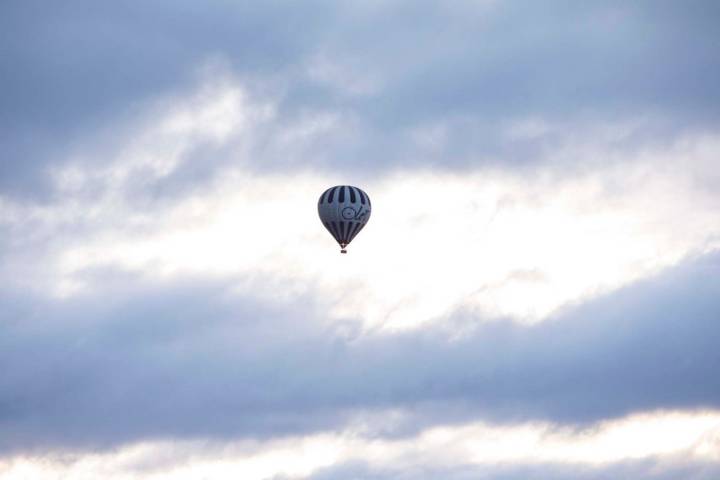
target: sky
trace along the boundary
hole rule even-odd
[[[466,0],[451,2],[397,0],[264,2],[159,0],[122,2],[6,0],[0,4],[0,354],[0,479],[241,479],[254,480],[526,479],[595,480],[614,478],[710,480],[720,478],[720,95],[720,3],[713,1],[559,1]],[[344,255],[318,219],[316,200],[328,186],[354,184],[370,194],[373,216]]]

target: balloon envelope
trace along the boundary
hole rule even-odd
[[[346,253],[345,248],[366,224],[370,217],[371,211],[371,204],[368,195],[362,190],[353,186],[342,185],[329,188],[321,195],[318,201],[318,213],[323,224],[335,239],[341,247],[341,252]]]

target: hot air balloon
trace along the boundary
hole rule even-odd
[[[320,197],[318,203],[318,211],[320,219],[324,225],[341,247],[341,253],[347,253],[346,247],[365,225],[370,218],[371,210],[370,199],[364,191],[354,186],[341,185],[328,188]]]

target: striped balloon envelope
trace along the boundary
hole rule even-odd
[[[318,201],[318,213],[323,224],[339,244],[341,248],[341,253],[347,253],[346,247],[367,223],[371,214],[371,204],[368,195],[362,190],[353,186],[342,185],[329,188],[321,195]]]

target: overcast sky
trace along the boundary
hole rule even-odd
[[[4,0],[0,5],[0,378],[0,479],[247,479],[251,480],[442,479],[720,479],[720,92],[720,3],[713,1],[407,1],[289,2],[179,1],[123,2]],[[338,183],[360,186],[373,200],[373,217],[344,255],[317,218],[316,200],[325,189]]]

